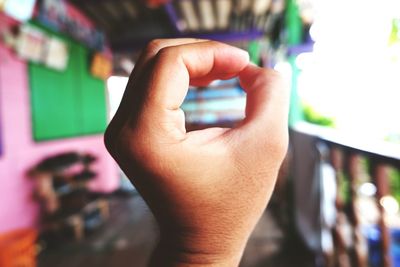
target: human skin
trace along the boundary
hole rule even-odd
[[[238,265],[248,238],[267,205],[274,187],[278,171],[287,150],[288,136],[287,126],[289,90],[280,75],[273,71],[257,67],[249,63],[248,54],[242,50],[219,42],[193,39],[168,39],[152,41],[143,52],[131,76],[120,106],[105,134],[105,146],[130,179],[151,209],[160,227],[160,241],[151,258],[150,267],[233,266]],[[184,114],[180,107],[190,85],[206,85],[216,79],[227,79],[238,76],[240,82],[247,94],[246,117],[236,128],[212,128],[186,133]]]

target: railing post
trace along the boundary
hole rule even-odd
[[[367,244],[365,239],[362,234],[360,222],[360,215],[357,208],[357,181],[359,178],[361,173],[360,164],[360,156],[354,153],[347,153],[347,170],[349,177],[349,191],[350,203],[349,218],[352,225],[353,230],[354,262],[356,266],[363,267],[368,267]]]
[[[393,267],[392,261],[390,255],[390,251],[391,241],[390,232],[386,224],[386,219],[385,221],[386,213],[381,201],[383,197],[389,195],[390,192],[388,178],[388,170],[386,166],[376,160],[372,160],[371,165],[371,174],[377,188],[376,199],[377,206],[379,211],[379,216],[378,223],[381,233],[381,245],[382,263],[382,267]]]
[[[345,234],[342,230],[344,225],[346,222],[346,215],[344,209],[345,203],[340,194],[340,178],[342,174],[343,170],[343,154],[341,150],[336,147],[331,146],[330,151],[331,163],[335,171],[336,175],[336,198],[335,202],[336,206],[336,225],[333,229],[333,234],[336,252],[335,266],[342,267],[351,267],[351,261],[349,256],[347,252],[346,243],[346,239]]]

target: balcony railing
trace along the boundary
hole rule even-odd
[[[380,267],[399,266],[396,262],[400,257],[399,247],[396,243],[396,229],[400,229],[400,219],[398,199],[400,187],[400,145],[383,142],[374,142],[366,141],[359,137],[350,137],[346,135],[342,135],[336,131],[306,124],[298,124],[292,133],[292,152],[294,185],[298,208],[297,223],[301,232],[317,228],[316,239],[320,246],[320,252],[325,266],[354,267],[374,266]],[[309,216],[310,211],[314,206],[317,214],[314,219]],[[316,193],[308,189],[314,184],[318,189]],[[305,194],[300,190],[309,190],[310,194]],[[303,238],[308,239],[307,233],[303,233]],[[315,171],[306,170],[301,173],[303,169],[311,168]],[[320,204],[316,204],[315,200],[319,200]],[[318,227],[311,227],[318,223]],[[330,178],[333,182],[329,185]],[[313,240],[308,243],[313,244]]]

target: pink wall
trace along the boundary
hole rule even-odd
[[[91,185],[92,190],[107,192],[116,189],[119,183],[117,167],[104,148],[102,135],[38,143],[32,141],[31,124],[30,97],[26,63],[18,59],[6,48],[0,42],[0,128],[2,132],[0,136],[3,147],[3,153],[0,157],[0,233],[14,229],[35,226],[38,210],[31,198],[32,194],[32,186],[26,177],[25,172],[44,157],[66,151],[81,151],[93,153],[99,158],[94,169],[100,174]]]

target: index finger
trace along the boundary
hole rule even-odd
[[[162,49],[166,47],[199,42],[204,42],[208,40],[188,38],[180,38],[178,39],[157,39],[150,42],[143,51],[134,69],[131,74],[120,104],[116,113],[109,125],[107,129],[107,136],[116,136],[125,123],[131,112],[138,113],[140,109],[140,104],[146,91],[140,84],[140,78],[145,75],[146,68],[150,68],[149,64],[158,53]],[[107,140],[107,143],[115,141]],[[113,146],[107,145],[111,148]]]
[[[210,80],[221,78],[225,79],[236,76],[249,64],[249,56],[247,52],[241,49],[217,42],[211,41],[194,43],[164,48],[158,54],[155,59],[155,64],[150,79],[151,82],[147,101],[149,108],[154,108],[168,110],[175,110],[180,107],[186,95],[189,85],[191,81]]]

